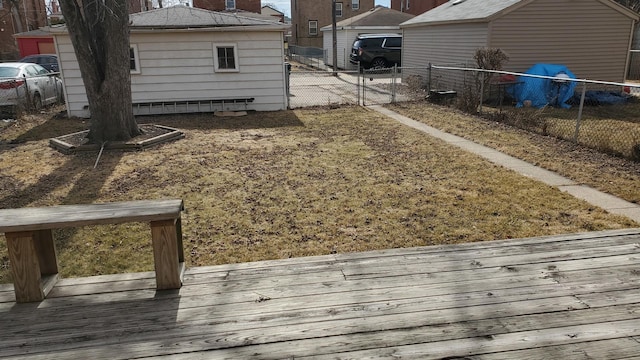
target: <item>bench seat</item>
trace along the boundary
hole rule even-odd
[[[34,208],[0,209],[0,232],[5,233],[8,251],[14,278],[14,287],[17,302],[42,301],[58,279],[58,266],[52,230],[54,229],[94,225],[117,224],[131,222],[150,222],[157,289],[176,289],[181,287],[184,270],[184,257],[182,241],[181,214],[184,208],[183,201],[179,199],[167,200],[144,200],[97,204],[67,205]]]

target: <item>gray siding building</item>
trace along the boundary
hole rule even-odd
[[[500,48],[508,54],[510,59],[506,65],[506,70],[522,72],[537,63],[552,63],[565,65],[580,78],[608,81],[623,82],[629,65],[629,54],[635,22],[640,18],[637,14],[610,0],[458,0],[449,2],[401,24],[404,36],[403,49],[403,67],[426,67],[430,63],[438,65],[447,64],[473,64],[473,54],[480,47]]]

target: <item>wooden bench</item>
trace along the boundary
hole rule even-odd
[[[113,224],[132,222],[150,222],[153,249],[157,290],[181,288],[184,269],[184,256],[182,243],[181,212],[184,208],[182,200],[172,200],[149,200],[96,204],[55,206],[38,208],[0,209],[0,232],[5,233],[9,257],[14,279],[14,289],[17,302],[29,302],[42,301],[57,282],[58,276],[58,265],[52,230],[61,228],[78,227],[90,225]]]

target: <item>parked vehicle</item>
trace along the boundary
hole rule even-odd
[[[14,108],[17,106],[38,110],[44,105],[47,105],[63,101],[63,88],[61,79],[55,74],[50,72],[41,66],[36,64],[26,63],[0,63],[0,107],[10,107]]]
[[[54,54],[33,54],[35,55],[30,55],[23,58],[18,61],[20,62],[35,63],[45,68],[51,72],[59,72],[58,57]]]
[[[355,64],[360,63],[361,67],[366,68],[382,68],[394,66],[394,64],[401,65],[401,57],[402,35],[398,34],[362,34],[357,37],[353,44],[350,56],[350,63]]]

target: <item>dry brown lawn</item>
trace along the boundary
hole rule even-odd
[[[558,173],[579,183],[585,184],[614,195],[634,203],[640,203],[640,163],[607,155],[591,149],[549,136],[544,136],[522,130],[496,122],[461,113],[453,109],[421,102],[390,105],[390,109],[444,131],[461,136]],[[636,111],[614,112],[615,108],[589,108],[585,114],[586,119],[597,119],[601,122],[611,119],[623,120],[629,124],[640,123],[640,116]],[[553,117],[559,117],[561,110],[554,110]],[[565,115],[571,117],[575,125],[575,116]]]
[[[395,122],[375,112],[356,107],[333,109],[318,109],[251,114],[241,118],[215,118],[210,115],[190,115],[139,119],[179,128],[186,133],[187,138],[140,152],[104,152],[95,170],[96,152],[64,156],[48,146],[48,138],[84,129],[88,126],[83,120],[41,116],[26,117],[19,122],[4,125],[0,132],[0,206],[4,208],[164,198],[184,198],[186,209],[183,219],[184,244],[189,266],[194,266],[390,248],[514,238],[639,226],[625,218],[612,215],[557,190],[491,164],[479,158]],[[149,270],[153,268],[148,228],[144,223],[62,230],[56,232],[62,275],[67,277]],[[9,281],[6,242],[0,238],[0,283]]]

